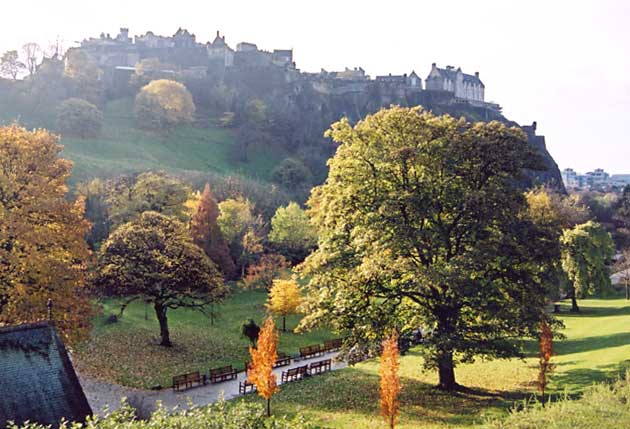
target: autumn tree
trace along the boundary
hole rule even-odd
[[[614,244],[609,233],[597,222],[590,221],[565,230],[561,238],[562,254],[562,266],[569,280],[569,293],[572,300],[572,312],[580,312],[576,299],[609,290],[611,285],[607,264],[611,261],[614,254]]]
[[[272,396],[279,390],[277,383],[277,376],[273,372],[274,365],[278,357],[277,353],[278,337],[273,318],[269,317],[265,321],[259,335],[256,348],[250,347],[251,365],[247,372],[247,378],[249,382],[255,385],[259,395],[267,401],[267,415],[271,417],[271,409],[270,404]]]
[[[189,185],[174,177],[162,172],[146,172],[139,175],[135,178],[123,178],[115,182],[110,186],[108,194],[108,201],[110,217],[110,222],[113,228],[121,224],[129,221],[146,211],[155,211],[169,216],[173,216],[184,222],[189,222],[189,214],[185,205],[189,198],[192,191]]]
[[[16,80],[21,70],[25,69],[25,65],[19,61],[18,52],[14,50],[6,51],[0,58],[0,74],[4,76],[8,76],[14,80]]]
[[[261,254],[263,250],[262,241],[262,219],[258,216],[254,214],[254,206],[249,200],[242,198],[235,199],[227,199],[219,203],[219,215],[217,222],[224,236],[228,241],[231,253],[233,258],[237,263],[241,272],[241,277],[244,277],[246,268],[254,259],[257,255]]]
[[[235,266],[230,254],[228,245],[217,222],[219,211],[218,205],[212,193],[209,183],[206,183],[195,211],[191,219],[190,227],[194,242],[201,247],[224,275],[229,277],[232,276],[235,270]]]
[[[263,254],[257,262],[248,266],[246,275],[243,279],[243,284],[246,289],[263,289],[270,290],[273,284],[274,279],[281,278],[287,275],[287,272],[291,266],[284,256],[277,254]]]
[[[553,355],[553,334],[551,329],[547,322],[544,319],[540,324],[540,328],[541,330],[539,342],[540,350],[539,364],[538,383],[538,387],[541,393],[543,406],[544,406],[544,400],[545,390],[548,384],[550,376],[554,369],[555,365],[550,362]]]
[[[301,209],[297,203],[291,202],[285,207],[279,207],[271,220],[271,230],[268,237],[269,242],[275,245],[279,250],[283,254],[295,262],[301,262],[315,246],[317,242],[317,236],[316,231],[305,211]]]
[[[57,108],[57,112],[56,125],[58,130],[65,135],[83,138],[95,137],[99,135],[103,124],[103,114],[95,105],[85,100],[75,98],[71,98],[63,101]]]
[[[375,336],[414,326],[433,327],[432,335],[426,338],[423,349],[425,368],[437,369],[440,389],[456,390],[455,366],[479,356],[501,358],[521,355],[520,342],[523,337],[537,338],[539,322],[549,288],[545,274],[558,258],[556,242],[539,239],[543,233],[534,221],[521,214],[526,210],[526,200],[518,183],[525,170],[544,169],[541,158],[529,144],[521,129],[507,127],[500,122],[470,123],[446,115],[438,117],[420,108],[393,107],[369,116],[354,127],[345,119],[334,124],[327,135],[339,144],[335,155],[329,162],[330,171],[326,182],[313,190],[309,203],[319,237],[318,246],[299,269],[302,277],[308,280],[306,317],[300,322],[303,329],[327,323],[337,330],[350,333],[352,343],[369,346]]]
[[[151,129],[156,129],[160,130],[169,129],[182,124],[190,123],[194,120],[195,107],[192,96],[183,84],[171,80],[162,79],[151,82],[142,88],[136,97],[135,104],[135,111],[136,117],[141,127]]]
[[[0,324],[12,324],[37,321],[47,318],[46,300],[51,299],[54,305],[53,318],[65,340],[74,343],[87,337],[90,331],[90,318],[94,314],[85,289],[86,266],[90,253],[84,237],[89,229],[89,223],[84,218],[84,207],[81,198],[74,204],[66,198],[67,189],[66,182],[71,175],[72,163],[59,157],[62,148],[58,143],[58,139],[45,130],[28,131],[17,126],[0,128]]]
[[[301,303],[301,295],[298,283],[292,279],[287,280],[279,279],[275,279],[271,288],[266,306],[269,311],[274,314],[282,317],[282,331],[286,333],[286,316],[297,313]]]
[[[386,421],[390,429],[394,429],[396,425],[399,408],[398,396],[401,390],[401,385],[398,373],[399,369],[399,361],[400,355],[398,347],[398,336],[395,331],[382,343],[383,349],[381,355],[379,368],[380,380],[380,387],[379,391],[380,397],[381,414]]]
[[[142,300],[153,305],[160,326],[161,346],[171,346],[167,315],[168,309],[187,308],[207,314],[212,305],[227,293],[221,276],[213,263],[198,246],[193,243],[185,224],[172,217],[149,211],[143,213],[134,220],[121,226],[113,232],[100,249],[94,284],[97,290],[107,296],[123,296],[125,305],[135,300]]]

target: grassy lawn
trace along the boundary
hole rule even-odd
[[[119,174],[151,170],[162,170],[173,174],[198,173],[213,173],[238,175],[261,180],[268,180],[274,166],[286,156],[280,149],[256,146],[248,154],[249,161],[245,163],[232,161],[229,156],[230,147],[237,142],[232,130],[210,126],[206,128],[187,126],[180,127],[168,134],[153,133],[135,128],[132,99],[120,99],[109,102],[104,109],[104,117],[105,121],[101,136],[88,139],[63,138],[61,142],[64,146],[63,156],[75,162],[72,180],[76,182],[96,177],[108,177]]]
[[[481,361],[460,366],[456,371],[458,382],[469,388],[469,392],[450,395],[436,391],[433,387],[437,382],[436,372],[423,372],[421,368],[422,359],[417,349],[402,358],[400,372],[403,384],[400,428],[464,428],[482,425],[487,419],[504,415],[512,407],[535,393],[534,383],[537,368],[536,343],[524,343],[524,349],[528,357],[523,360]],[[568,303],[562,307],[566,339],[555,343],[557,356],[552,360],[558,365],[551,384],[552,391],[557,397],[564,393],[578,394],[595,382],[614,378],[625,370],[630,358],[630,303],[624,299],[581,300],[582,314],[576,315],[568,314]],[[372,360],[348,369],[285,386],[274,398],[274,413],[292,415],[298,413],[306,415],[324,427],[353,429],[384,428],[383,419],[379,416],[378,393],[378,367],[376,361]],[[259,398],[252,396],[244,400],[262,402]]]
[[[200,313],[185,309],[170,310],[168,314],[170,332],[174,347],[166,348],[159,346],[159,326],[152,308],[148,308],[148,320],[145,320],[145,304],[138,301],[129,306],[117,323],[107,325],[106,320],[110,314],[118,314],[117,301],[106,301],[103,306],[103,313],[96,319],[92,339],[78,349],[75,358],[77,367],[90,374],[128,386],[146,388],[155,385],[170,386],[172,375],[198,370],[207,372],[209,368],[231,364],[241,370],[249,356],[247,339],[241,335],[241,325],[251,317],[260,325],[266,313],[264,305],[268,295],[262,291],[236,291],[230,298],[216,308],[219,316],[212,327],[209,319]],[[290,332],[280,334],[279,351],[295,354],[301,346],[319,343],[333,337],[328,331],[320,330],[301,335]],[[297,326],[300,316],[287,317],[287,329]]]

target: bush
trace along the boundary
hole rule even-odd
[[[301,417],[290,419],[283,417],[278,418],[274,417],[267,418],[266,413],[262,406],[255,404],[239,403],[232,405],[221,400],[212,405],[169,414],[169,410],[160,406],[150,417],[147,421],[139,420],[136,416],[136,411],[128,405],[104,418],[92,417],[83,425],[76,423],[63,423],[59,429],[76,429],[80,428],[91,429],[148,429],[152,428],[171,429],[194,429],[198,428],[229,429],[311,429],[315,428]],[[28,423],[22,426],[9,425],[8,429],[44,429],[48,427],[34,423]]]
[[[272,178],[276,183],[280,184],[290,190],[295,191],[310,186],[312,182],[312,172],[300,161],[293,158],[286,158],[276,167],[274,169],[272,173]]]
[[[174,81],[162,79],[153,81],[142,88],[136,97],[135,106],[135,112],[139,125],[144,128],[153,129],[169,129],[182,124],[190,123],[194,120],[195,107],[192,96],[183,84]]]
[[[282,255],[276,254],[264,254],[256,264],[250,265],[247,269],[246,275],[243,280],[244,287],[251,290],[262,289],[270,290],[273,284],[274,279],[282,277],[290,267],[290,263]]]
[[[56,118],[57,129],[63,134],[76,137],[83,138],[95,137],[99,135],[103,124],[103,113],[93,104],[78,98],[71,98],[62,102],[57,109],[57,120]]]

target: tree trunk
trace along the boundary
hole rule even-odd
[[[270,417],[271,417],[271,413],[270,402],[271,398],[268,398],[267,401],[267,416]]]
[[[283,316],[283,324],[282,331],[285,332],[286,332],[286,316]]]
[[[456,382],[454,370],[453,355],[452,351],[444,351],[438,359],[438,363],[439,381],[438,387],[440,390],[451,391],[455,390],[458,386]]]
[[[155,303],[155,309],[157,318],[159,322],[160,328],[161,341],[160,346],[171,347],[172,345],[168,328],[168,322],[166,313],[167,311],[167,307],[159,303]]]
[[[576,292],[574,287],[572,290],[572,295],[571,297],[572,301],[572,305],[571,312],[578,313],[580,310],[577,303]]]
[[[626,296],[626,300],[630,300],[630,292],[629,288],[628,279],[626,279],[625,282]]]

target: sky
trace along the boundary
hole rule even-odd
[[[524,125],[537,121],[539,134],[545,135],[548,149],[561,168],[571,167],[580,172],[603,168],[611,173],[630,173],[630,0],[452,0],[446,1],[406,0],[320,0],[316,1],[254,0],[180,0],[176,1],[150,0],[23,0],[18,2],[3,2],[1,10],[5,18],[0,29],[0,53],[33,41],[47,46],[59,36],[66,48],[87,37],[97,37],[101,32],[117,34],[120,27],[130,27],[130,35],[140,35],[151,29],[156,34],[171,35],[180,27],[189,29],[202,42],[212,40],[219,29],[233,48],[241,41],[253,42],[263,49],[293,49],[298,68],[304,71],[341,70],[345,67],[363,67],[369,75],[410,73],[414,69],[424,80],[432,64],[460,66],[465,73],[479,71],[486,88],[486,100],[501,103],[505,117]]]

